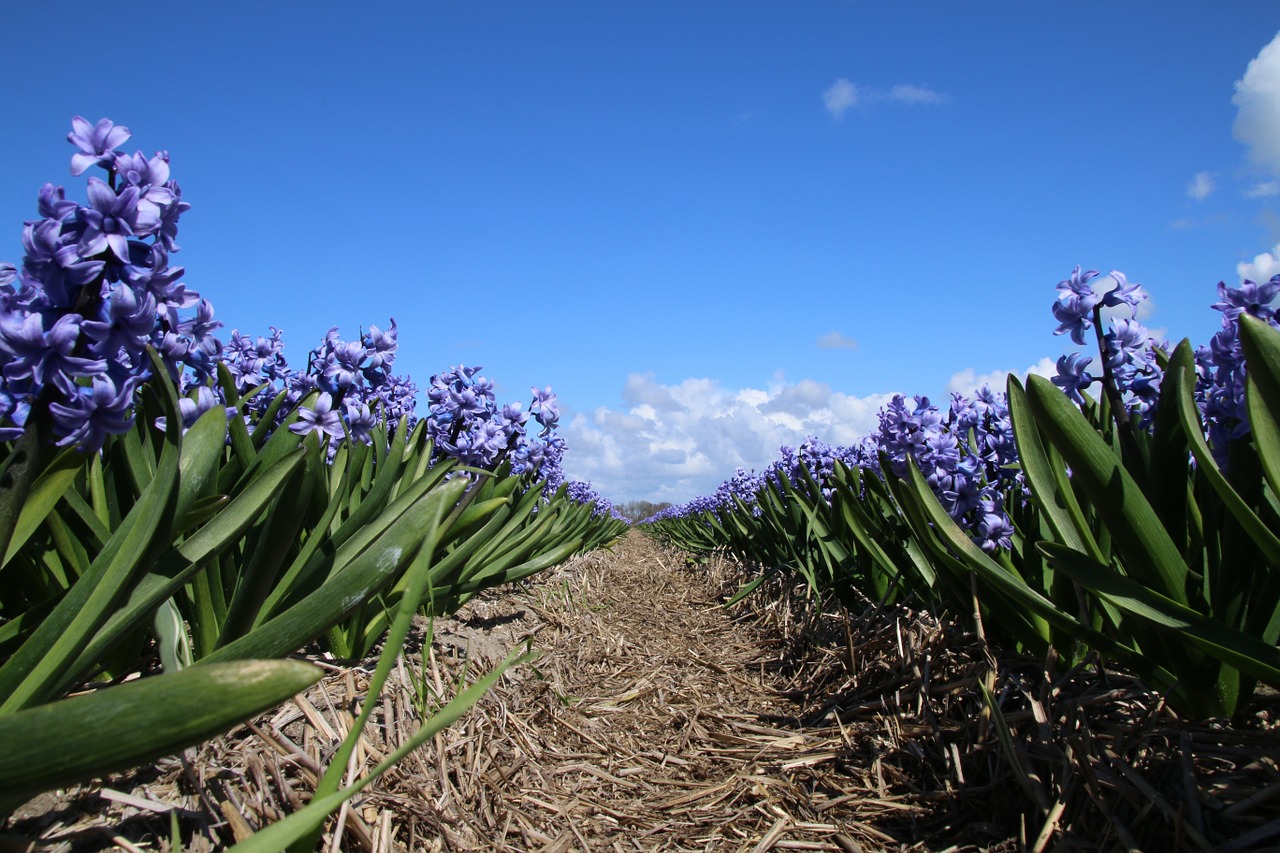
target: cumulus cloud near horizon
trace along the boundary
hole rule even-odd
[[[954,373],[947,382],[946,389],[947,394],[955,393],[970,396],[986,384],[993,390],[1000,393],[1004,392],[1009,374],[1014,373],[1023,381],[1031,374],[1049,377],[1057,376],[1056,360],[1045,356],[1035,364],[1021,371],[1005,370],[997,370],[981,374],[976,373],[975,369],[970,368]]]
[[[950,97],[927,86],[911,84],[896,84],[886,90],[857,84],[841,76],[822,93],[823,105],[834,118],[839,119],[853,107],[874,102],[888,102],[906,105],[937,105],[949,102]]]
[[[1252,261],[1237,263],[1237,273],[1241,279],[1247,279],[1257,282],[1265,282],[1275,275],[1280,274],[1280,244],[1278,244],[1269,251],[1257,254]]]
[[[672,386],[659,383],[652,374],[631,374],[624,385],[622,410],[601,407],[592,412],[578,414],[560,428],[570,448],[564,462],[567,476],[591,482],[599,492],[615,503],[637,500],[680,503],[711,492],[739,467],[763,469],[775,460],[780,445],[797,445],[810,435],[834,445],[851,445],[876,428],[878,411],[892,399],[892,393],[856,397],[833,391],[828,385],[811,380],[775,383],[768,388],[727,389],[715,380],[692,377]]]
[[[1232,101],[1238,110],[1233,127],[1233,137],[1248,147],[1250,159],[1274,174],[1280,175],[1280,34],[1277,34],[1248,65],[1242,78],[1236,82]]]

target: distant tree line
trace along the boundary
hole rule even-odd
[[[655,503],[643,500],[636,500],[614,505],[615,509],[623,516],[634,523],[644,520],[662,510],[673,506],[670,502]]]

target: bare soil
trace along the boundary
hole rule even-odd
[[[11,820],[0,850],[169,849],[173,820],[186,850],[221,849],[303,805],[364,700],[378,703],[347,776],[354,780],[415,731],[428,711],[519,647],[538,649],[542,657],[508,672],[471,712],[353,799],[326,828],[324,849],[381,851],[1098,850],[1265,850],[1280,844],[1280,701],[1264,694],[1243,726],[1182,721],[1131,679],[999,654],[949,620],[896,608],[822,606],[781,580],[731,609],[722,605],[752,569],[718,558],[698,564],[634,531],[616,545],[471,602],[453,618],[426,625],[381,696],[364,696],[373,662],[318,661],[333,673],[311,692],[187,755],[32,801]]]

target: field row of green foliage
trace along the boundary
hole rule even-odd
[[[984,403],[957,400],[946,420],[924,400],[913,412],[901,405],[882,414],[882,433],[851,453],[809,443],[761,476],[741,472],[712,498],[659,514],[645,524],[649,531],[695,553],[725,548],[764,569],[742,592],[744,596],[776,572],[801,576],[813,591],[855,601],[906,602],[970,619],[976,614],[988,639],[1041,658],[1052,652],[1071,666],[1090,655],[1138,674],[1183,713],[1195,718],[1244,715],[1258,682],[1280,688],[1280,333],[1268,303],[1280,288],[1276,279],[1244,293],[1252,300],[1263,287],[1268,298],[1229,314],[1222,341],[1197,353],[1189,343],[1154,348],[1145,385],[1154,373],[1159,394],[1122,389],[1109,369],[1097,400],[1082,392],[1078,359],[1061,361],[1059,379],[1009,377],[1006,395],[983,394]],[[1212,423],[1215,388],[1236,388],[1242,417],[1228,430]],[[1110,334],[1099,343],[1108,365],[1120,366],[1120,348]],[[1230,375],[1214,386],[1213,365],[1235,347]]]

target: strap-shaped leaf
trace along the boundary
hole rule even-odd
[[[1187,567],[1179,549],[1166,533],[1156,513],[1133,478],[1125,469],[1109,444],[1103,440],[1076,406],[1047,379],[1031,374],[1026,388],[1029,407],[1035,422],[1071,468],[1073,480],[1080,482],[1121,553],[1125,567],[1133,574],[1180,603],[1187,604],[1186,582]]]
[[[136,766],[196,744],[278,704],[318,681],[323,672],[318,667],[295,660],[235,662],[156,676],[35,707],[0,718],[0,799],[25,798],[40,792]]]
[[[62,452],[39,474],[22,504],[2,565],[6,565],[53,510],[65,494],[87,461],[86,455],[74,449],[70,449]]]
[[[1172,359],[1164,384],[1171,387],[1163,393],[1175,393],[1180,417],[1199,471],[1208,481],[1237,522],[1273,566],[1280,567],[1280,539],[1268,527],[1231,485],[1218,467],[1212,452],[1204,438],[1193,393],[1195,381],[1194,366],[1189,346],[1180,346]]]
[[[1055,543],[1041,543],[1041,549],[1056,565],[1083,585],[1127,612],[1143,618],[1181,640],[1187,641],[1206,651],[1210,656],[1271,685],[1280,687],[1280,648],[1195,611],[1083,555]],[[1186,685],[1187,690],[1195,690],[1199,685]]]
[[[127,595],[139,574],[139,569],[153,559],[153,541],[158,531],[168,531],[172,514],[172,497],[177,489],[181,436],[175,395],[165,396],[167,427],[163,451],[154,474],[141,497],[86,572],[22,646],[0,669],[0,715],[51,700],[76,674],[67,665],[79,655],[85,643],[111,615],[119,601]]]
[[[1020,464],[1028,487],[1036,504],[1056,538],[1076,550],[1094,555],[1097,559],[1102,559],[1102,555],[1085,519],[1084,514],[1060,466],[1054,466],[1045,450],[1036,424],[1029,409],[1025,390],[1015,375],[1009,374],[1007,382],[1007,398],[1009,415]]]
[[[385,527],[382,534],[352,558],[349,564],[337,567],[326,583],[277,616],[256,627],[244,636],[218,649],[198,663],[254,658],[272,658],[288,654],[325,632],[397,577],[414,558],[433,519],[456,502],[466,485],[460,478],[442,484],[414,503]]]
[[[1240,336],[1247,363],[1246,400],[1251,426],[1265,476],[1274,494],[1280,495],[1280,331],[1248,315],[1241,317]]]
[[[176,593],[195,572],[205,567],[227,548],[236,542],[276,496],[302,463],[303,450],[299,449],[264,473],[203,527],[156,563],[152,570],[141,578],[130,593],[82,650],[71,668],[77,671],[97,660],[106,650],[135,626],[143,622],[160,603]]]

